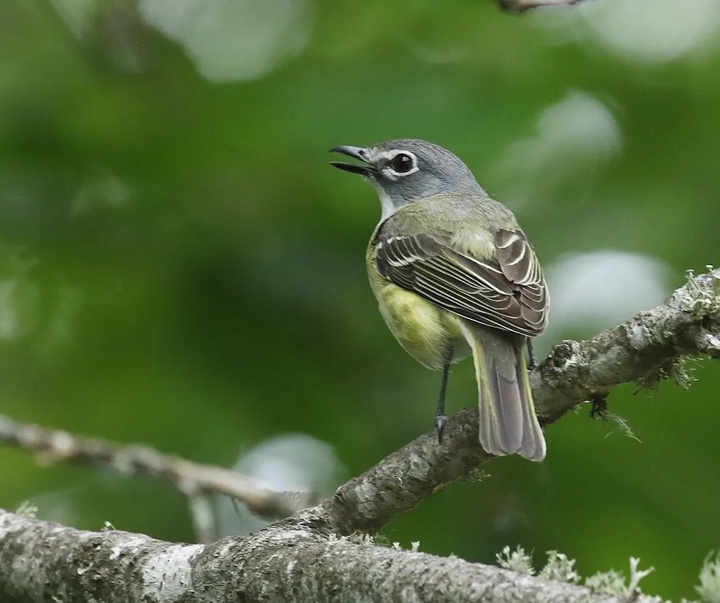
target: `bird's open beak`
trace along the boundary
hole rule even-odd
[[[329,162],[335,167],[349,172],[367,176],[375,172],[375,168],[368,159],[368,151],[366,148],[351,146],[336,146],[329,151],[332,152],[337,152],[362,161],[365,165],[341,162]]]

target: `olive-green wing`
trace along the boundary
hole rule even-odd
[[[494,237],[495,257],[481,259],[453,248],[448,239],[423,233],[410,236],[384,234],[381,228],[376,243],[377,267],[380,274],[398,286],[413,292],[447,310],[477,324],[530,337],[540,334],[546,326],[549,300],[543,274],[535,254],[522,231],[499,230]]]

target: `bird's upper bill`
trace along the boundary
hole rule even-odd
[[[333,166],[346,171],[364,176],[368,176],[376,172],[376,170],[369,158],[368,149],[362,147],[348,146],[345,145],[332,148],[329,152],[341,153],[348,156],[362,161],[365,165],[342,162],[330,162]]]

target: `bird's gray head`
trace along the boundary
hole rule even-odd
[[[442,193],[483,193],[482,189],[469,169],[457,156],[442,147],[426,141],[414,139],[398,139],[379,143],[367,148],[350,146],[340,146],[333,148],[330,152],[338,152],[360,160],[362,164],[339,162],[331,162],[332,165],[346,171],[359,174],[369,181],[377,189],[382,205],[383,220],[403,206],[418,200]]]

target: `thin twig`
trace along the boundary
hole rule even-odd
[[[171,483],[197,506],[197,499],[211,493],[225,494],[244,503],[252,513],[274,519],[286,517],[298,510],[314,504],[316,495],[311,492],[277,492],[264,487],[248,477],[228,469],[191,462],[181,458],[163,454],[147,446],[135,445],[121,445],[95,438],[85,438],[63,431],[47,429],[37,425],[22,423],[0,414],[0,444],[19,447],[36,453],[40,462],[50,463],[62,461],[91,466],[107,468],[124,475],[143,475],[162,478]],[[207,522],[203,520],[200,525],[207,526]],[[196,523],[201,520],[194,518]]]
[[[500,7],[504,10],[509,12],[520,13],[529,10],[542,7],[556,7],[576,5],[585,0],[497,0]]]

